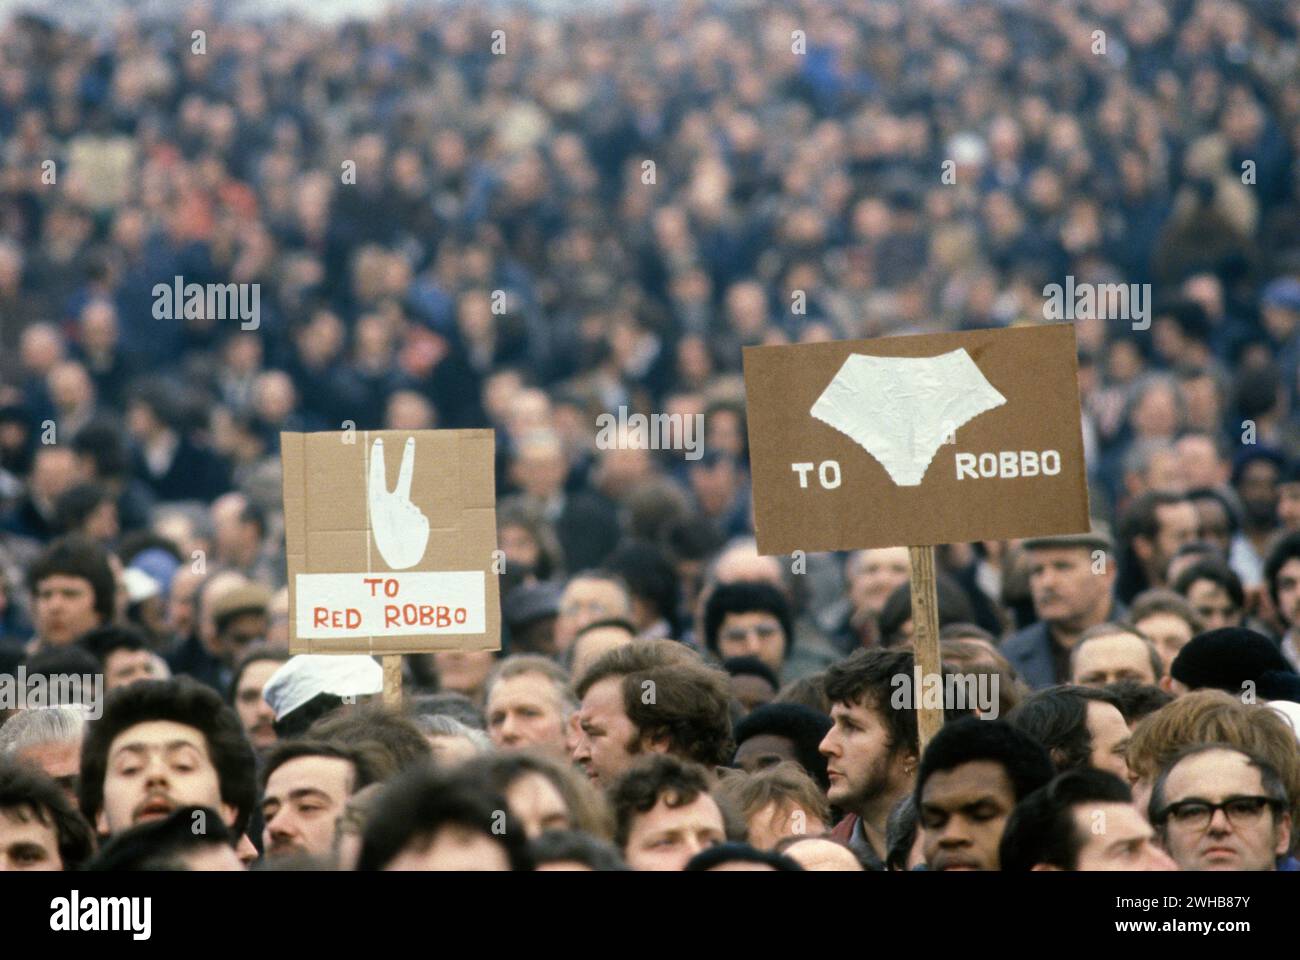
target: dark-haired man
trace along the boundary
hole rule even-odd
[[[100,546],[82,537],[66,537],[52,543],[30,568],[28,580],[32,596],[35,635],[27,649],[30,654],[45,648],[69,645],[84,634],[112,621],[115,607],[116,583],[106,554]]]
[[[967,717],[948,723],[931,739],[922,757],[914,794],[926,864],[930,870],[999,870],[999,845],[1007,821],[1019,801],[1052,778],[1054,768],[1044,748],[1006,722]]]
[[[737,745],[732,764],[750,773],[787,761],[793,761],[801,766],[825,792],[830,786],[827,774],[827,760],[818,747],[831,729],[832,721],[827,716],[801,704],[789,703],[771,703],[758,707],[736,725],[734,737]]]
[[[775,698],[780,688],[778,676],[768,665],[756,657],[750,656],[728,658],[722,662],[722,667],[729,675],[734,703],[739,707],[742,715],[746,715],[757,707],[771,703]]]
[[[611,789],[610,798],[615,820],[615,842],[632,870],[661,871],[681,871],[697,853],[728,840],[728,826],[721,807],[711,795],[706,771],[698,765],[684,762],[674,757],[661,755],[646,759],[625,772]]]
[[[583,676],[576,691],[581,701],[577,742],[573,757],[595,784],[606,788],[643,753],[669,753],[710,767],[728,762],[732,752],[728,676],[703,664],[695,653],[673,640],[637,641],[602,656]]]
[[[276,589],[284,583],[284,564],[269,556],[265,547],[268,525],[264,511],[244,494],[232,491],[214,501],[209,511],[213,529],[218,564],[224,568],[236,570],[254,582]]]
[[[748,656],[756,657],[779,676],[791,645],[792,615],[785,595],[774,586],[760,582],[741,581],[719,584],[710,594],[705,609],[705,638],[708,649],[721,659]]]
[[[1129,786],[1112,774],[1091,768],[1080,768],[1062,774],[1021,801],[1007,822],[998,853],[1002,871],[1164,871],[1178,869],[1169,856],[1154,843],[1155,833],[1133,804]]]
[[[100,660],[105,677],[105,692],[109,693],[118,688],[142,679],[166,679],[168,675],[166,663],[149,648],[142,633],[133,627],[109,625],[91,631],[83,636],[79,642]]]
[[[1086,766],[1106,770],[1127,781],[1128,771],[1125,750],[1130,733],[1128,726],[1113,695],[1097,688],[1065,685],[1039,691],[1022,701],[1008,716],[1007,721],[1033,738],[1046,749],[1059,772]]]
[[[1279,617],[1286,629],[1281,644],[1281,651],[1293,668],[1300,671],[1300,639],[1296,636],[1300,628],[1300,531],[1286,534],[1271,550],[1265,564],[1265,578],[1270,596]]]
[[[613,846],[606,841],[580,831],[548,830],[532,841],[531,848],[537,872],[616,871],[627,871],[627,867]]]
[[[0,871],[47,871],[76,870],[94,849],[94,834],[57,783],[36,767],[10,758],[0,758]]]
[[[214,808],[236,836],[241,835],[254,806],[256,794],[254,758],[236,713],[212,690],[186,677],[165,681],[141,681],[119,689],[107,698],[102,717],[89,724],[81,753],[80,810],[102,835],[113,835],[141,822],[163,818],[182,805],[195,805]]]
[[[263,847],[267,858],[303,853],[322,858],[329,857],[333,849],[337,823],[351,796],[375,780],[369,765],[355,750],[326,741],[298,739],[277,744],[268,754],[262,774]]]
[[[216,810],[195,806],[179,807],[164,818],[140,823],[115,835],[86,867],[91,871],[114,872],[151,870],[182,871],[241,871],[246,868],[233,848],[234,838]]]
[[[419,766],[389,783],[378,797],[366,824],[357,870],[422,871],[532,871],[533,862],[524,831],[494,829],[507,807],[503,797],[486,793],[467,780]]]
[[[1200,519],[1196,506],[1182,494],[1152,490],[1141,495],[1125,510],[1120,522],[1120,533],[1125,549],[1118,591],[1121,602],[1130,603],[1136,595],[1149,588],[1165,586],[1168,564],[1180,547],[1197,539]]]
[[[827,758],[828,800],[847,813],[830,835],[846,843],[873,869],[882,869],[886,848],[886,821],[894,805],[911,791],[918,762],[919,747],[915,701],[907,708],[895,709],[890,705],[900,677],[912,682],[915,660],[910,650],[860,650],[826,670],[825,688],[831,707],[832,726],[820,744],[819,751]]]

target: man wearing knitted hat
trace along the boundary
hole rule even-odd
[[[1176,695],[1203,688],[1219,689],[1234,695],[1263,700],[1300,700],[1300,679],[1274,643],[1260,633],[1244,628],[1229,627],[1207,632],[1194,638],[1182,650],[1172,663],[1169,676],[1163,683]]]

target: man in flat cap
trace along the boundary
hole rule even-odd
[[[1113,595],[1116,571],[1110,538],[1095,524],[1091,533],[1030,539],[1024,543],[1030,570],[1030,589],[1038,621],[1009,637],[1000,649],[1028,685],[1038,689],[1069,681],[1070,652],[1083,633],[1091,627],[1120,618]]]
[[[172,673],[189,675],[224,694],[233,679],[233,666],[253,641],[264,639],[269,625],[270,590],[259,584],[254,584],[234,571],[221,571],[209,576],[198,591],[198,614],[194,632],[168,657]]]

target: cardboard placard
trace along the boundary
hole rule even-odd
[[[1076,342],[1072,323],[1047,325],[861,340],[744,348],[744,362],[756,534],[761,554],[935,544],[1086,532],[1090,525],[1078,390]]]
[[[497,547],[493,430],[360,431],[281,434],[291,653],[361,653],[379,655],[500,648],[499,588],[492,557]]]

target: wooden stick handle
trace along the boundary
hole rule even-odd
[[[387,706],[394,708],[400,707],[402,699],[402,655],[383,655],[383,703]]]
[[[941,664],[939,641],[939,619],[933,546],[909,546],[913,635],[915,659],[923,684],[928,676],[940,676]],[[920,752],[923,752],[929,741],[944,723],[944,715],[941,707],[925,706],[921,689],[913,689],[913,700],[917,713]]]

